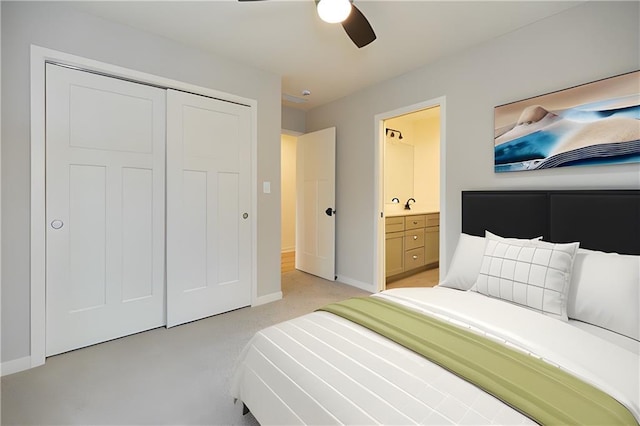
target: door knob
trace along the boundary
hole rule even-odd
[[[335,214],[337,212],[330,207],[325,210],[326,215],[331,216]]]
[[[51,223],[51,227],[56,230],[62,228],[64,224],[61,220],[53,220]]]
[[[247,219],[249,215],[247,215],[249,214],[245,212],[246,213],[243,213],[242,217],[244,218],[242,219]]]

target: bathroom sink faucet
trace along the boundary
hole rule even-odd
[[[406,203],[404,207],[405,210],[410,210],[410,203],[412,200],[415,204],[416,200],[413,198],[409,198]]]

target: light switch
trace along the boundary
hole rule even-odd
[[[271,192],[270,183],[269,181],[264,181],[263,184],[263,193],[268,194]]]

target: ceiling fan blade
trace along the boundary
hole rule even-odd
[[[342,22],[342,26],[347,34],[358,48],[361,48],[373,42],[376,38],[375,33],[367,19],[357,7],[352,2],[352,8],[351,12],[346,20]]]

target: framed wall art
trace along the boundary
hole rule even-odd
[[[508,172],[574,166],[617,164],[640,162],[640,70],[563,90],[495,107],[494,112],[494,144],[495,172]]]

